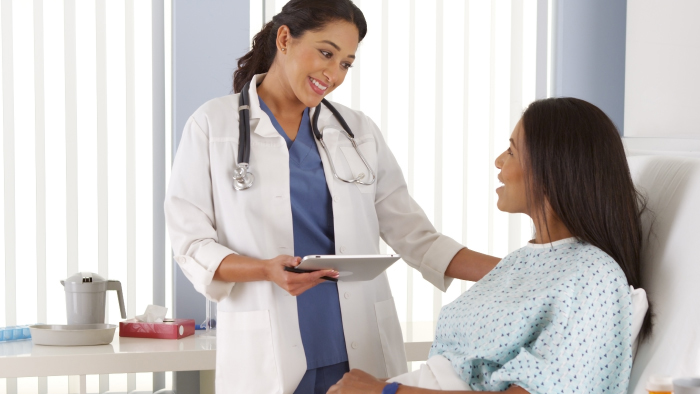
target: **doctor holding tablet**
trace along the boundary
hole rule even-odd
[[[452,280],[444,274],[450,264],[451,273],[490,268],[499,260],[467,250],[455,241],[437,232],[408,192],[402,172],[376,125],[362,113],[323,99],[342,83],[356,56],[358,45],[368,30],[363,14],[350,0],[291,0],[254,38],[252,50],[240,59],[234,78],[234,94],[211,100],[199,108],[187,121],[174,163],[165,203],[166,219],[177,263],[197,290],[218,303],[216,393],[324,393],[351,368],[359,368],[379,377],[392,377],[407,371],[402,334],[385,272],[370,281],[335,282],[320,278],[339,276],[333,269],[300,274],[287,271],[307,255],[378,255],[380,237],[435,286],[444,291]]]

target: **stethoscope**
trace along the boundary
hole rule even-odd
[[[332,172],[335,178],[346,183],[353,183],[361,185],[370,185],[374,183],[376,179],[375,174],[356,144],[352,131],[338,111],[327,100],[322,99],[321,103],[316,107],[312,120],[312,130],[315,137],[321,144],[329,160]],[[345,135],[351,142],[355,150],[369,172],[370,179],[367,183],[362,181],[365,177],[365,173],[360,173],[357,177],[349,180],[343,178],[338,175],[335,168],[328,149],[323,139],[323,135],[318,128],[318,120],[321,110],[321,104],[325,105],[333,114],[340,124]],[[244,190],[249,188],[253,185],[255,177],[248,169],[249,163],[251,146],[250,137],[250,110],[249,93],[250,81],[243,88],[239,96],[239,146],[237,162],[233,177],[233,185],[236,190]]]

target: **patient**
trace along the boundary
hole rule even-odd
[[[421,370],[392,379],[404,383],[396,391],[401,394],[434,392],[429,389],[409,386],[415,385],[460,391],[504,391],[510,393],[626,393],[632,365],[633,340],[631,287],[640,288],[640,256],[643,239],[640,217],[644,202],[632,183],[621,140],[613,123],[601,110],[588,102],[571,98],[538,100],[529,106],[511,134],[509,148],[495,160],[502,186],[497,189],[499,210],[507,212],[528,214],[535,224],[535,238],[524,247],[508,255],[458,299],[442,308],[428,362]],[[387,383],[354,369],[330,389],[329,393],[381,393]],[[651,311],[647,311],[638,337],[642,340],[651,334]],[[432,378],[444,383],[430,385],[420,381],[432,367]],[[394,392],[391,386],[383,392]]]

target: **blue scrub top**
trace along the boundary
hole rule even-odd
[[[304,111],[296,139],[292,141],[284,131],[267,105],[259,98],[261,109],[268,115],[274,127],[285,140],[289,151],[290,192],[293,222],[294,250],[296,256],[302,257],[315,254],[335,255],[334,228],[332,202],[320,156],[311,130],[308,107]],[[297,298],[299,324],[308,370],[348,361],[338,295],[337,284],[333,282],[325,282],[306,291]]]

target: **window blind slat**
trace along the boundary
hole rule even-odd
[[[434,225],[437,231],[443,232],[443,162],[443,117],[450,114],[443,113],[444,106],[443,97],[443,75],[444,71],[443,62],[444,29],[443,16],[443,12],[444,0],[436,0],[435,21],[435,89],[434,96],[435,100],[434,119],[434,189],[433,193],[434,207]],[[433,321],[437,321],[442,304],[442,291],[433,287]]]
[[[536,99],[542,99],[548,97],[548,41],[549,13],[548,0],[537,0],[536,7],[536,59],[536,91],[535,95]]]
[[[66,320],[65,298],[63,288],[58,281],[67,277],[68,243],[66,209],[67,205],[66,158],[66,103],[65,66],[64,11],[64,3],[46,0],[44,4],[44,59],[46,66],[44,66],[45,108],[45,118],[46,132],[44,136],[46,145],[45,154],[46,171],[45,188],[52,194],[45,200],[46,212],[46,248],[48,252],[46,269],[47,309],[46,323],[57,324],[64,324]],[[48,382],[55,381],[51,377]]]
[[[66,277],[78,272],[79,268],[78,261],[78,213],[77,144],[77,82],[76,59],[76,13],[75,0],[64,0],[65,77],[65,93],[66,175],[66,224],[67,246],[67,268]]]
[[[95,9],[95,2],[77,1],[75,6],[76,80],[77,119],[76,146],[77,221],[77,250],[78,270],[82,272],[98,272],[98,199],[97,116],[97,53]]]
[[[135,135],[136,131],[136,72],[135,11],[134,0],[125,0],[125,38],[126,76],[126,166],[127,224],[127,285],[127,317],[134,317],[137,312],[137,274],[136,270],[137,250],[137,181],[136,168],[137,156]],[[130,372],[127,376],[127,393],[136,389],[136,374]]]
[[[172,121],[172,85],[170,82],[172,78],[172,1],[164,1],[164,24],[165,31],[164,35],[165,63],[164,75],[165,83],[165,95],[164,93],[165,107],[165,185],[169,184],[170,174],[172,159],[172,151],[171,147],[173,138]],[[165,232],[164,259],[165,269],[165,306],[173,306],[172,300],[173,298],[172,290],[173,278],[173,270],[172,249],[166,227]]]
[[[166,253],[164,249],[157,246],[165,244],[165,221],[162,201],[165,199],[166,182],[166,151],[170,151],[166,147],[166,66],[164,40],[165,42],[165,20],[164,1],[152,1],[151,25],[152,45],[152,69],[151,73],[153,99],[152,117],[153,135],[152,139],[153,169],[153,183],[154,187],[152,200],[153,222],[153,259],[154,263],[153,278],[153,302],[158,305],[165,305],[166,301],[165,288],[165,261]]]
[[[77,92],[76,49],[76,31],[75,0],[66,0],[64,4],[65,78],[65,100],[66,184],[66,225],[67,247],[67,277],[78,271],[78,226],[77,153]]]
[[[107,132],[108,123],[107,114],[108,107],[107,94],[107,35],[106,0],[95,0],[96,39],[96,122],[97,180],[97,273],[109,279],[108,242],[109,237],[108,226],[108,160],[109,154]],[[109,384],[108,375],[99,375],[98,382],[100,393],[109,390]],[[111,304],[107,303],[105,309],[108,316]]]
[[[408,64],[408,137],[407,135],[408,142],[407,151],[408,167],[406,177],[407,187],[410,194],[414,195],[415,173],[415,118],[411,115],[415,113],[415,101],[416,47],[416,0],[410,0],[409,7],[409,33]],[[406,341],[414,341],[414,278],[415,270],[407,265],[406,306]]]
[[[97,244],[98,274],[109,279],[108,250],[108,158],[110,153],[108,149],[107,126],[108,128],[107,109],[108,105],[107,96],[107,35],[106,0],[95,0],[96,37],[96,119],[97,181]]]
[[[136,282],[136,186],[135,159],[135,81],[134,4],[134,0],[125,0],[125,28],[126,100],[126,210],[126,220],[127,286],[127,296],[125,301],[127,305],[127,315],[133,317],[136,313],[136,286],[132,285]]]
[[[34,17],[33,2],[19,1],[15,0],[13,7],[13,44],[14,102],[14,119],[16,119],[14,134],[15,208],[15,250],[17,255],[16,266],[16,324],[26,324],[37,320],[37,257],[36,253],[37,239],[36,225],[37,219],[36,200],[36,118],[34,48]],[[30,45],[23,45],[26,41]]]
[[[353,63],[353,68],[351,81],[352,85],[351,90],[351,108],[355,110],[360,110],[361,75],[362,69],[361,48],[358,48],[357,59]],[[353,2],[357,5],[355,6],[361,7],[362,0],[358,0]]]
[[[382,0],[382,6],[381,49],[381,95],[380,99],[381,105],[381,112],[382,114],[380,128],[387,143],[389,139],[389,118],[388,114],[389,110],[389,0]]]
[[[523,0],[513,0],[512,3],[510,23],[511,30],[510,41],[511,46],[510,51],[510,111],[508,133],[513,129],[520,118],[523,108],[523,43],[524,37],[523,4]],[[508,240],[507,249],[508,253],[522,247],[521,238],[521,214],[508,214]]]
[[[107,111],[107,141],[109,152],[107,157],[108,209],[107,225],[108,243],[107,247],[109,279],[121,281],[125,296],[128,297],[127,249],[127,139],[126,135],[127,131],[126,66],[126,32],[125,7],[124,2],[106,1],[106,14],[108,18],[106,24],[107,54],[107,74],[106,89],[108,106]],[[113,324],[121,320],[118,307],[113,304],[108,313],[108,322]]]
[[[5,302],[4,325],[16,325],[16,278],[15,193],[14,138],[14,83],[13,60],[13,5],[11,0],[3,0],[1,4],[2,8],[2,45],[3,67],[3,142],[4,188],[3,199],[4,227],[5,289],[4,294]]]
[[[495,71],[496,61],[496,33],[497,5],[496,1],[490,1],[490,33],[489,37],[490,47],[490,58],[489,62],[490,66],[489,81],[490,100],[489,105],[489,123],[488,168],[488,201],[489,205],[485,207],[488,212],[488,254],[494,255],[494,210],[490,207],[490,203],[495,200],[494,184],[494,178],[496,174],[492,165],[495,159],[494,155],[495,141],[495,117],[496,113],[495,109],[496,99],[495,91],[496,83],[496,75]]]
[[[154,240],[156,230],[154,226],[154,170],[154,136],[153,97],[153,51],[150,39],[134,40],[134,168],[139,170],[134,172],[135,200],[135,264],[138,274],[128,285],[136,288],[135,314],[141,314],[149,304],[153,304],[153,287],[154,269],[141,269],[141,267],[154,267]],[[147,2],[135,1],[133,15],[134,37],[149,37],[151,33],[151,5]],[[156,212],[163,213],[164,191],[158,203]]]
[[[37,307],[36,322],[47,322],[47,291],[46,254],[46,177],[45,154],[45,99],[44,76],[44,17],[42,0],[34,0],[34,56],[35,112],[35,157],[36,179],[36,247]]]
[[[0,163],[3,163],[4,168],[4,141],[5,119],[4,114],[7,110],[6,102],[9,98],[5,87],[6,73],[4,65],[0,64],[0,115],[3,135],[0,139]],[[5,257],[5,241],[4,214],[5,210],[4,203],[4,169],[2,174],[3,178],[0,184],[0,216],[3,220],[3,224],[0,228],[0,257],[4,265]],[[2,45],[2,49],[0,53],[4,60],[6,47],[5,45],[6,35],[5,30],[6,28],[5,15],[7,11],[4,1],[0,1],[0,30]],[[0,326],[4,326],[6,322],[6,297],[7,289],[0,290]],[[6,287],[6,276],[4,266],[0,270],[0,283]],[[5,385],[3,381],[0,381],[0,387]]]
[[[468,148],[469,140],[469,91],[470,69],[470,31],[469,27],[470,13],[470,5],[469,1],[464,1],[463,28],[463,52],[464,56],[463,67],[463,106],[462,115],[463,119],[462,140],[462,172],[464,178],[469,172],[469,161],[470,157]],[[467,241],[469,214],[468,216],[469,183],[463,180],[462,185],[462,215],[461,219],[462,237],[461,241],[465,246]],[[460,281],[461,292],[467,291],[467,281]]]

